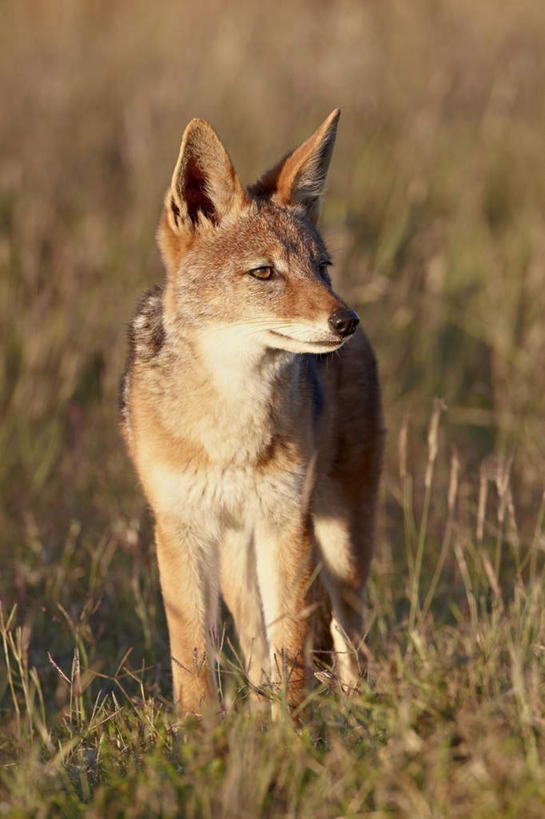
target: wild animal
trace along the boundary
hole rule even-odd
[[[244,189],[217,134],[208,123],[195,118],[186,127],[158,229],[158,242],[166,271],[165,282],[146,293],[131,325],[129,358],[121,389],[121,429],[155,519],[156,547],[169,632],[175,705],[179,715],[202,712],[206,700],[215,695],[214,640],[220,594],[232,614],[251,686],[260,691],[266,685],[284,687],[290,708],[300,705],[312,665],[310,652],[334,648],[335,675],[347,689],[357,687],[362,668],[363,594],[371,559],[383,441],[381,404],[376,359],[356,315],[333,290],[328,269],[332,261],[316,226],[341,112],[334,110],[313,135],[250,186]]]

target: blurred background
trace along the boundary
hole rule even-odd
[[[335,106],[343,110],[320,227],[334,259],[334,285],[358,311],[379,359],[388,436],[377,567],[391,577],[390,594],[405,594],[400,554],[405,554],[407,510],[399,473],[398,442],[401,430],[404,471],[412,474],[415,516],[419,515],[428,456],[427,431],[435,397],[443,400],[427,547],[433,555],[444,521],[451,455],[456,447],[460,466],[460,528],[473,537],[481,481],[494,476],[493,463],[510,463],[514,525],[521,538],[535,529],[545,472],[544,400],[545,392],[545,4],[537,0],[498,4],[495,0],[381,0],[294,0],[269,4],[205,0],[190,2],[20,0],[3,4],[0,34],[1,153],[0,168],[0,319],[2,334],[0,381],[1,442],[0,597],[8,604],[19,602],[19,618],[35,630],[35,662],[43,667],[43,644],[71,657],[65,629],[77,633],[97,664],[110,668],[108,640],[117,659],[129,644],[166,651],[149,516],[117,429],[117,387],[126,352],[126,328],[141,292],[163,277],[154,235],[184,126],[192,116],[208,119],[219,132],[243,181],[248,183],[309,134]]]

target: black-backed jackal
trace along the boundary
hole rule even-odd
[[[336,653],[336,675],[348,687],[358,685],[358,650],[363,636],[362,593],[371,561],[375,512],[383,442],[383,432],[377,368],[371,346],[358,325],[358,316],[332,291],[328,268],[331,262],[316,225],[340,113],[334,110],[314,134],[245,190],[215,131],[203,120],[192,120],[185,130],[158,232],[158,241],[166,269],[165,285],[147,293],[131,326],[129,360],[121,395],[121,428],[156,521],[156,541],[162,590],[169,629],[176,708],[179,714],[201,711],[204,699],[214,693],[212,633],[215,627],[220,593],[233,616],[250,681],[258,687],[266,681],[286,684],[290,706],[301,703],[308,666],[308,638],[313,618],[329,623],[313,647],[319,650],[329,639]]]

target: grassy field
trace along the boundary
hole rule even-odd
[[[545,141],[545,5],[538,0],[499,4],[491,0],[284,2],[272,5],[204,0],[200,3],[21,1],[4,5],[0,39],[0,324],[2,331],[0,458],[0,816],[360,817],[542,817],[545,813]],[[348,700],[315,686],[298,731],[285,719],[273,724],[250,710],[241,662],[226,628],[221,673],[223,715],[176,727],[171,701],[168,643],[159,590],[150,517],[117,431],[117,386],[126,350],[126,326],[141,290],[162,278],[154,232],[184,125],[193,115],[207,118],[217,127],[243,180],[249,182],[310,132],[337,105],[343,110],[321,226],[333,258],[335,286],[358,310],[379,358],[388,437],[376,555],[368,591],[369,681],[361,695]]]

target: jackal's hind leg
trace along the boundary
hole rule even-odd
[[[348,692],[356,690],[366,670],[365,657],[363,649],[364,627],[364,605],[363,598],[365,583],[367,578],[371,553],[371,544],[365,538],[367,532],[355,530],[343,517],[336,518],[317,515],[313,521],[320,550],[323,567],[321,577],[329,593],[332,605],[331,634],[335,656],[336,675],[343,689]]]

